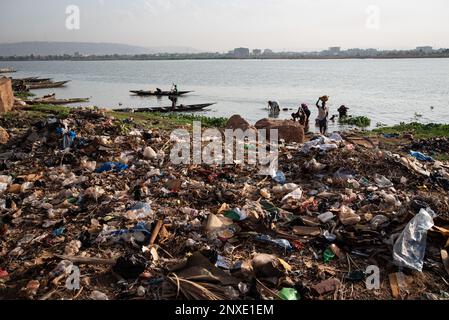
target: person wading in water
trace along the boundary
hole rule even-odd
[[[320,131],[321,134],[324,135],[326,134],[327,130],[328,123],[329,109],[326,105],[327,100],[328,102],[328,97],[326,96],[322,96],[324,97],[320,97],[316,104],[316,105],[318,109],[318,118],[317,118]],[[321,102],[321,107],[320,104],[320,100]]]

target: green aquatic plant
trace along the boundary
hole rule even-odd
[[[438,124],[434,123],[424,124],[417,122],[406,123],[402,122],[398,125],[381,128],[377,128],[373,130],[374,132],[388,134],[395,134],[412,133],[415,137],[420,138],[443,137],[449,137],[449,124]]]
[[[339,124],[350,125],[365,128],[365,127],[369,127],[371,124],[371,119],[365,116],[359,116],[355,117],[344,117],[339,119]]]

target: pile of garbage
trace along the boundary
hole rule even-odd
[[[448,299],[449,261],[446,249],[449,244],[449,200],[446,189],[449,173],[449,163],[421,161],[410,155],[402,155],[379,149],[366,149],[347,142],[337,133],[328,138],[317,136],[304,143],[280,144],[279,169],[272,175],[260,176],[257,166],[241,163],[233,165],[175,165],[170,162],[170,149],[174,142],[169,132],[148,129],[130,119],[120,122],[101,110],[74,109],[66,119],[50,118],[33,123],[16,121],[1,123],[10,136],[8,143],[0,147],[0,299],[201,299],[288,300],[329,299]]]
[[[421,139],[417,139],[413,141],[406,146],[410,150],[417,150],[425,153],[434,154],[443,154],[448,152],[449,148],[449,137],[434,137],[436,138]]]

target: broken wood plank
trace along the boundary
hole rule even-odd
[[[158,222],[157,222],[150,239],[150,246],[153,245],[163,225],[163,220],[158,220]]]

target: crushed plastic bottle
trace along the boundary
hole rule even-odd
[[[276,245],[283,249],[288,251],[292,251],[294,249],[293,248],[288,240],[284,239],[273,239],[268,235],[258,235],[255,239],[255,240],[272,244]]]
[[[423,267],[423,262],[425,254],[426,246],[427,231],[434,226],[433,218],[437,215],[429,208],[425,209],[421,209],[419,213],[408,223],[394,245],[393,250],[393,260],[396,266],[405,267],[421,272]]]

